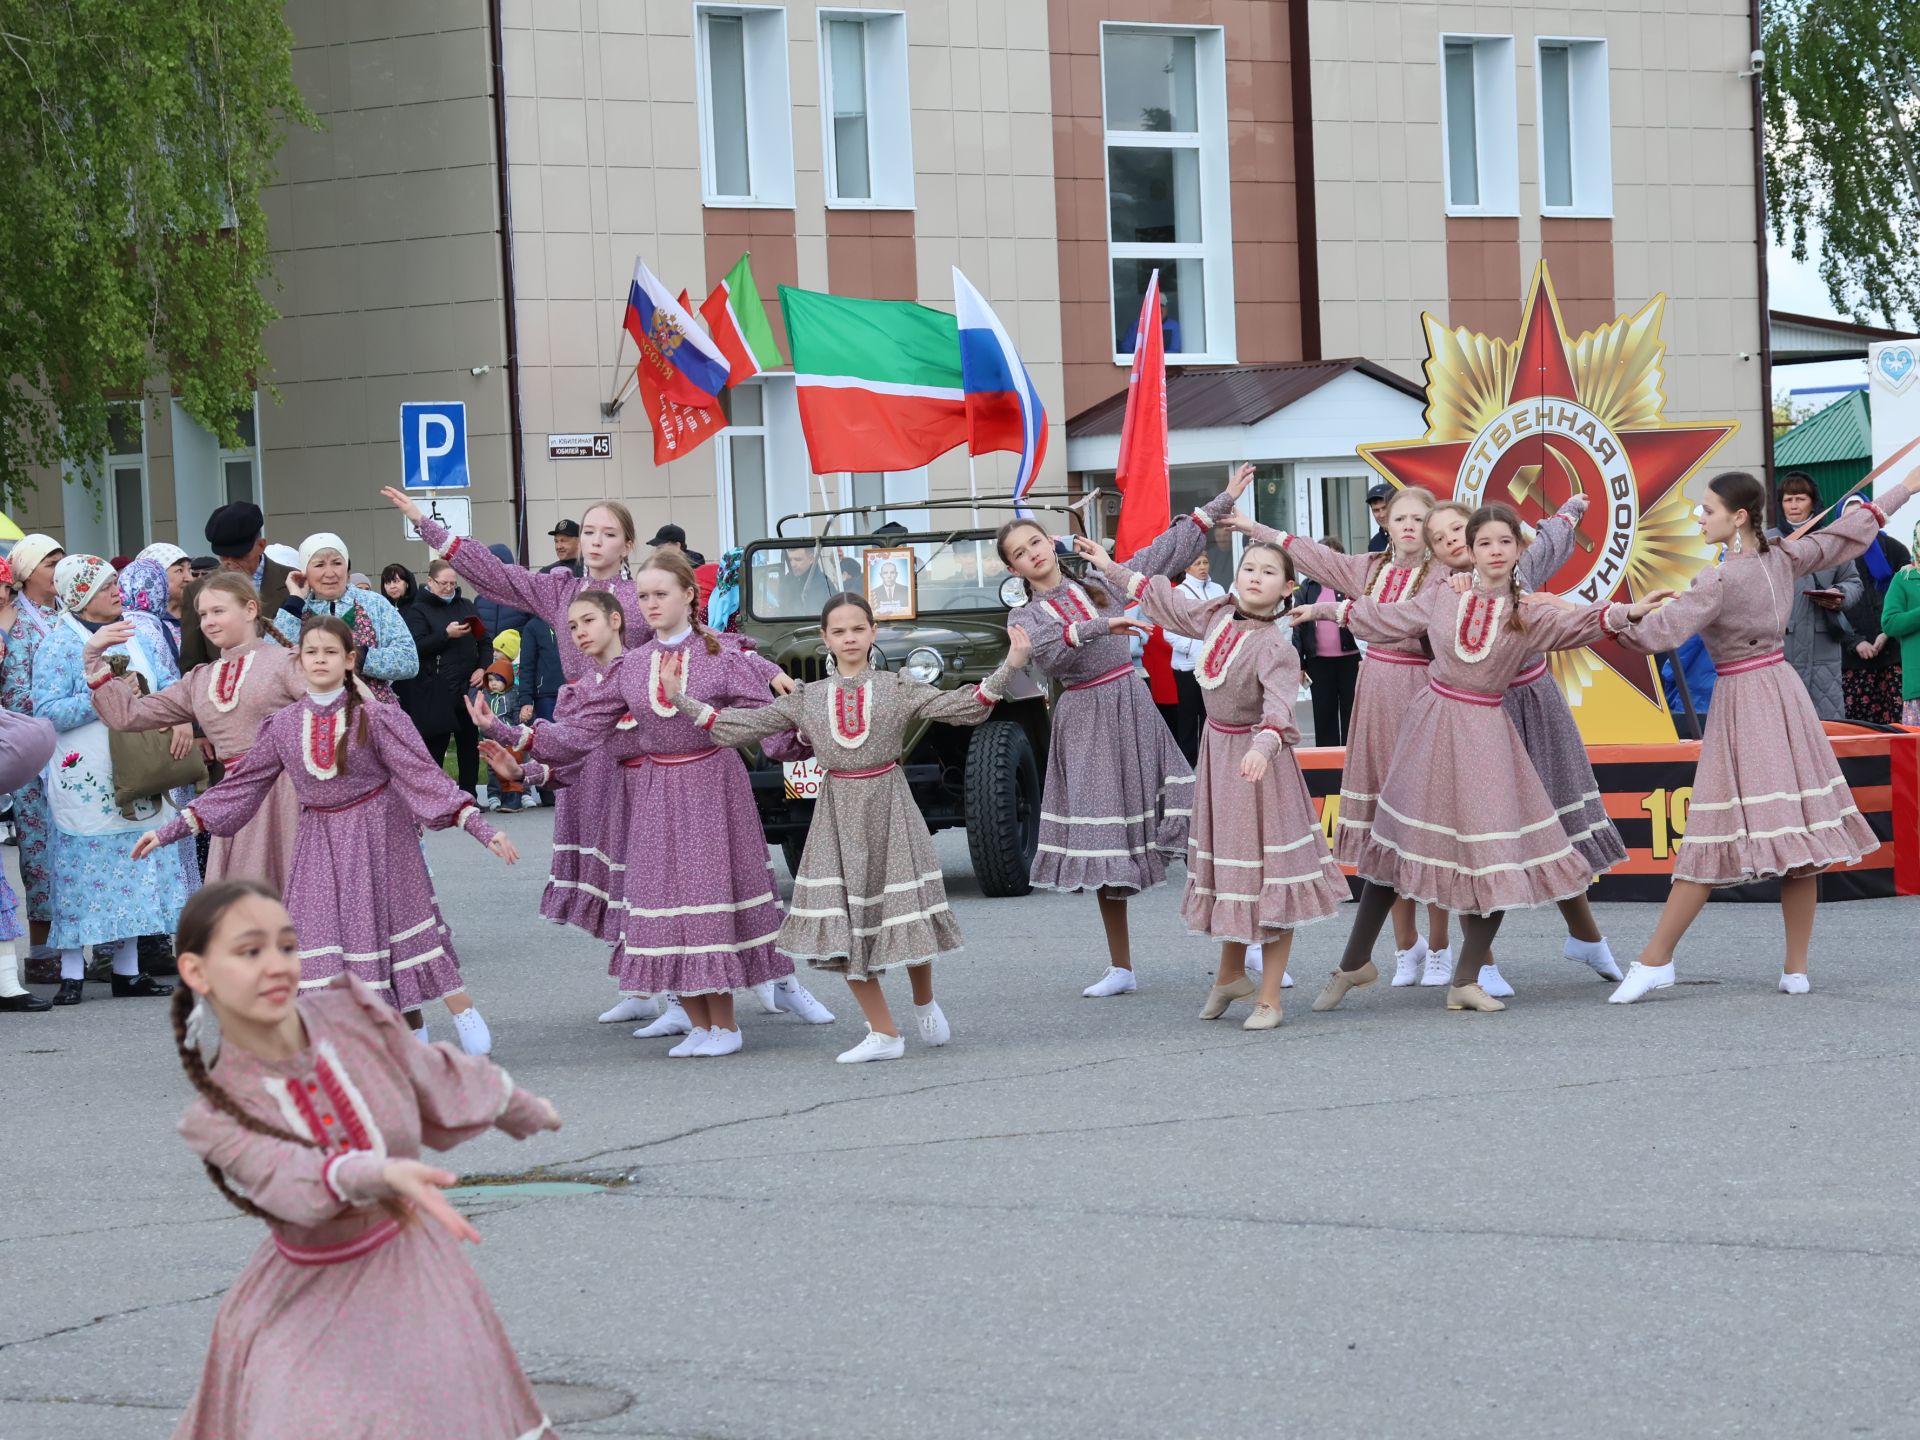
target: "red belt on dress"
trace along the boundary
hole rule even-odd
[[[898,768],[898,762],[891,762],[876,768],[860,770],[827,770],[826,773],[829,777],[837,779],[860,780],[877,778]]]
[[[1222,733],[1231,734],[1250,734],[1254,727],[1250,724],[1242,725],[1225,724],[1208,717],[1206,723],[1208,727]]]
[[[1425,656],[1373,647],[1366,652],[1366,658],[1391,664],[1426,667],[1431,661]]]
[[[1431,679],[1429,685],[1432,692],[1444,698],[1463,703],[1492,708],[1500,707],[1503,703],[1504,695],[1492,695],[1459,689]]]
[[[387,782],[383,782],[359,798],[338,806],[303,805],[301,809],[315,813],[341,813],[363,805],[383,793],[387,787]]]
[[[393,1219],[388,1219],[352,1239],[328,1246],[300,1246],[292,1244],[276,1233],[273,1240],[281,1255],[296,1265],[321,1266],[343,1263],[372,1253],[400,1233],[401,1225]]]
[[[237,767],[246,757],[249,751],[244,751],[232,756],[215,756],[216,763],[228,768]]]
[[[649,764],[664,766],[674,766],[696,763],[722,753],[720,746],[705,751],[697,752],[658,754],[649,753],[622,759],[617,763],[624,768],[642,768]]]
[[[1784,659],[1784,653],[1781,649],[1766,654],[1717,666],[1717,674],[1722,677],[1759,669],[1782,663]]]
[[[1543,658],[1518,673],[1509,683],[1509,690],[1517,689],[1529,684],[1545,675],[1548,670],[1548,661]]]
[[[1134,672],[1132,664],[1126,664],[1090,680],[1068,685],[1064,688],[1068,690],[1082,690],[1106,684]]]

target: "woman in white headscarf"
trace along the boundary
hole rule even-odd
[[[157,691],[162,659],[123,617],[122,600],[111,563],[94,555],[68,555],[55,568],[55,593],[62,612],[35,656],[32,672],[33,714],[51,722],[60,736],[46,774],[51,820],[51,945],[60,952],[61,982],[55,1005],[77,1004],[82,998],[83,946],[112,957],[112,993],[117,997],[166,996],[172,988],[139,973],[137,937],[171,932],[186,901],[200,883],[191,841],[168,847],[151,867],[133,860],[132,847],[141,832],[173,817],[165,797],[138,798],[123,808],[117,803],[108,730],[94,708],[86,671],[103,656],[120,655]]]
[[[274,620],[276,629],[290,641],[297,643],[301,621],[309,614],[333,615],[349,625],[364,655],[356,669],[379,700],[394,700],[392,682],[413,678],[419,671],[419,656],[408,626],[390,600],[375,590],[350,586],[349,554],[345,541],[335,533],[323,532],[308,536],[299,549],[300,568],[288,578],[289,597]]]

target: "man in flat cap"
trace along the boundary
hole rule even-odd
[[[261,594],[260,615],[272,616],[289,595],[288,580],[292,568],[267,557],[262,509],[249,502],[234,502],[216,509],[206,522],[205,533],[211,551],[218,557],[221,568],[247,576]],[[197,665],[217,659],[218,655],[201,634],[196,602],[202,582],[196,581],[187,588],[182,602],[180,667],[183,673]]]

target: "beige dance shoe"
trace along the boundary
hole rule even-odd
[[[1199,1014],[1200,1019],[1213,1020],[1221,1017],[1235,1001],[1247,999],[1255,994],[1257,987],[1252,979],[1244,975],[1237,980],[1225,986],[1215,985],[1210,988],[1209,995]]]
[[[1349,972],[1339,969],[1333,971],[1318,997],[1313,1001],[1311,1009],[1317,1012],[1329,1011],[1339,1005],[1349,991],[1371,984],[1379,977],[1374,963],[1370,960],[1357,970]]]
[[[1278,1028],[1285,1019],[1282,1006],[1259,1004],[1243,1023],[1243,1030],[1252,1031],[1262,1031]]]
[[[1449,986],[1445,1004],[1448,1010],[1472,1010],[1484,1013],[1494,1013],[1502,1011],[1507,1007],[1500,1001],[1492,997],[1477,982],[1462,986]]]

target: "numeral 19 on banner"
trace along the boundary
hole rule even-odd
[[[1669,790],[1665,788],[1656,789],[1642,799],[1640,808],[1649,815],[1652,822],[1651,857],[1659,861],[1669,858],[1678,839],[1685,835],[1692,790],[1690,785]]]

